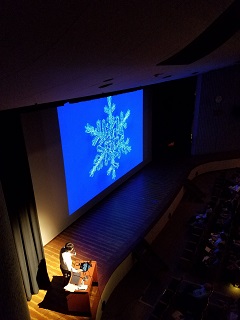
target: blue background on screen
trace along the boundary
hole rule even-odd
[[[93,161],[97,153],[96,146],[92,146],[92,140],[94,137],[85,132],[85,127],[88,123],[95,128],[97,120],[107,119],[108,114],[104,112],[104,107],[107,106],[107,97],[98,99],[75,103],[67,103],[63,106],[57,107],[62,147],[67,193],[69,214],[71,214],[80,208],[89,201],[120,178],[143,161],[143,91],[140,90],[132,92],[112,96],[112,101],[115,105],[114,116],[119,116],[122,110],[124,116],[129,109],[131,113],[127,121],[127,127],[124,132],[125,136],[124,139],[130,138],[129,144],[132,150],[126,154],[122,154],[120,159],[115,159],[119,163],[119,167],[116,171],[116,179],[113,180],[111,175],[107,177],[107,169],[110,167],[104,165],[100,171],[96,171],[93,177],[89,177],[89,172],[93,166]]]

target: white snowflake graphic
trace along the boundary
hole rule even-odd
[[[130,110],[127,110],[125,116],[122,111],[121,111],[119,116],[114,116],[113,113],[116,107],[114,103],[112,103],[112,98],[110,95],[107,99],[107,104],[104,108],[104,112],[109,115],[106,119],[98,120],[96,122],[96,128],[88,123],[85,127],[85,132],[89,134],[94,137],[92,140],[92,146],[96,146],[97,153],[93,161],[93,166],[89,173],[90,177],[94,176],[95,172],[101,170],[105,166],[110,166],[107,170],[107,175],[112,175],[112,179],[116,179],[116,171],[119,167],[119,162],[116,161],[116,159],[120,159],[122,154],[126,154],[131,151],[131,147],[129,144],[130,139],[128,137],[125,141],[124,131],[127,127],[127,120],[130,115]]]

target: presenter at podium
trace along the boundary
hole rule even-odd
[[[78,269],[75,269],[72,265],[72,256],[75,256],[76,254],[75,247],[74,249],[74,244],[70,242],[67,242],[63,248],[61,248],[60,253],[60,268],[62,272],[64,279],[64,286],[66,286],[69,282],[71,276],[71,272],[79,272],[82,270]]]

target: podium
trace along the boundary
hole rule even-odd
[[[91,314],[91,310],[90,299],[91,295],[92,287],[98,285],[97,265],[96,261],[92,261],[91,266],[88,271],[77,274],[72,273],[69,283],[70,284],[65,287],[65,291],[70,292],[67,295],[67,301],[68,311],[73,312],[80,313],[85,315]],[[84,278],[84,285],[81,283]]]

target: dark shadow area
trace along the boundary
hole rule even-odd
[[[53,278],[47,291],[43,301],[38,304],[39,308],[47,309],[56,312],[68,315],[87,316],[89,316],[89,314],[84,314],[76,312],[72,312],[68,310],[67,299],[69,292],[66,292],[63,288],[63,277],[61,276],[53,276]]]
[[[38,267],[37,277],[37,281],[39,288],[39,289],[46,290],[49,288],[51,282],[50,281],[47,271],[46,260],[44,259],[42,259]]]
[[[53,278],[47,291],[43,301],[39,303],[39,307],[42,308],[51,310],[66,314],[68,313],[67,302],[66,293],[64,289],[63,288],[63,277],[61,276],[53,276]]]
[[[162,259],[153,248],[145,239],[141,239],[134,249],[132,253],[134,259],[139,263],[145,274],[148,274],[150,278],[154,278],[155,281],[160,278],[163,272],[167,272],[169,269],[168,265]]]

